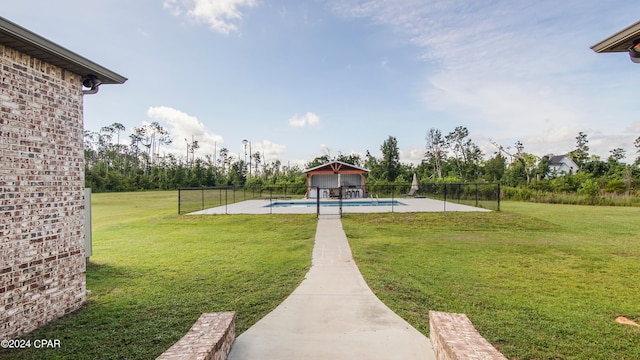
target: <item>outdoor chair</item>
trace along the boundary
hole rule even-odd
[[[403,194],[400,196],[407,197],[411,197],[415,196],[415,194],[417,190],[416,188],[412,187],[409,192],[410,193],[404,194]]]

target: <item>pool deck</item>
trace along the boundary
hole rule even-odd
[[[469,212],[476,211],[487,212],[491,210],[437,200],[426,198],[386,198],[378,200],[395,200],[407,205],[389,206],[342,206],[343,213],[375,213],[398,212]],[[316,214],[316,206],[308,207],[267,207],[270,203],[269,199],[261,199],[259,200],[249,200],[212,208],[190,213],[190,215],[223,214]],[[339,215],[339,208],[336,206],[321,207],[320,213],[323,215]],[[273,200],[272,202],[280,201],[290,203],[315,201],[315,199],[302,199],[300,200]],[[376,199],[356,199],[355,201],[360,201],[367,200],[375,203]],[[343,200],[344,204],[351,200]]]

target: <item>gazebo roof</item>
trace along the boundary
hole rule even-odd
[[[365,168],[359,167],[352,164],[345,163],[340,161],[335,161],[328,163],[324,164],[305,170],[304,173],[317,172],[329,172],[333,173],[342,172],[346,171],[369,172],[369,170]]]

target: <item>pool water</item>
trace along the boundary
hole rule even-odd
[[[351,200],[347,201],[342,201],[342,207],[369,206],[406,206],[406,204],[396,200]],[[276,201],[263,207],[317,207],[317,201],[291,201],[285,202],[281,201]],[[325,207],[338,207],[341,203],[337,200],[320,200],[320,206]]]

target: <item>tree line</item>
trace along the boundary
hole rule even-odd
[[[543,191],[595,193],[602,192],[637,194],[637,186],[640,182],[640,136],[635,141],[635,161],[631,164],[623,162],[627,156],[625,150],[618,148],[612,149],[607,159],[589,153],[588,135],[581,131],[576,138],[575,148],[567,154],[578,166],[578,172],[566,174],[554,173],[549,164],[550,156],[539,156],[525,151],[525,145],[519,141],[506,147],[493,141],[494,151],[490,154],[484,154],[480,147],[471,139],[469,130],[461,125],[446,133],[433,127],[426,132],[424,157],[419,165],[400,163],[398,140],[391,135],[380,145],[381,157],[374,157],[368,149],[364,155],[339,153],[334,156],[327,152],[306,164],[305,169],[333,161],[340,161],[369,169],[368,184],[404,184],[411,182],[414,172],[421,182],[498,182],[508,187]],[[230,156],[228,148],[220,148],[217,154],[198,155],[200,144],[194,139],[185,139],[184,155],[166,154],[162,150],[172,143],[172,137],[158,122],[133,128],[128,140],[121,138],[126,129],[120,122],[104,127],[97,132],[85,131],[85,184],[95,192],[112,191],[130,191],[156,189],[174,189],[183,187],[246,185],[305,185],[304,167],[283,165],[280,161],[264,162],[259,151],[249,154],[250,162]]]
[[[296,166],[290,167],[281,165],[281,161],[263,162],[260,152],[251,153],[251,164],[254,176],[247,176],[251,172],[246,162],[241,159],[234,159],[227,148],[220,148],[217,154],[209,154],[198,156],[197,151],[200,147],[199,141],[192,139],[185,139],[185,156],[162,152],[162,148],[172,144],[172,138],[167,130],[158,123],[154,122],[140,127],[134,127],[127,141],[121,138],[121,134],[126,130],[122,124],[118,123],[103,127],[97,132],[85,130],[84,137],[85,172],[85,186],[92,188],[93,192],[150,190],[155,189],[168,190],[183,187],[222,186],[270,183],[276,184],[305,184],[303,170]]]

